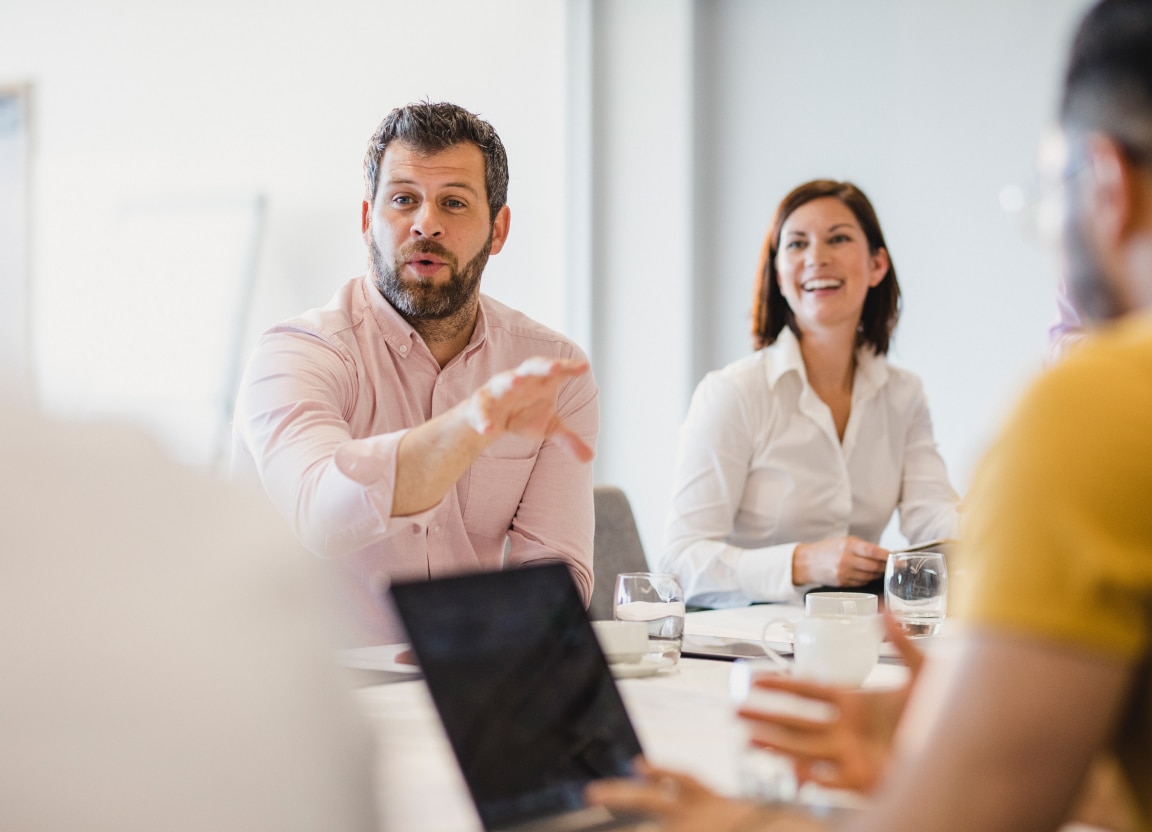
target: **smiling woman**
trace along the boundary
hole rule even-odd
[[[876,545],[894,510],[900,510],[901,530],[910,540],[956,536],[956,498],[935,444],[923,388],[916,375],[889,365],[885,358],[901,305],[896,273],[875,213],[866,196],[853,184],[816,179],[793,190],[779,205],[765,242],[752,311],[755,353],[707,376],[696,390],[681,435],[662,568],[679,574],[690,602],[704,606],[731,606],[760,601],[787,600],[816,586],[865,586],[883,574],[888,551]]]
[[[855,307],[856,345],[870,344],[878,354],[886,354],[899,316],[900,290],[879,221],[870,202],[861,190],[851,183],[828,180],[815,180],[795,188],[780,204],[766,239],[755,291],[753,310],[753,337],[757,349],[773,344],[785,325],[798,336],[802,333],[795,319],[798,297],[787,295],[780,271],[790,275],[798,270],[809,280],[831,275],[841,279],[843,272],[829,270],[833,265],[827,260],[834,255],[838,264],[850,258],[856,262],[846,265],[854,273],[862,269],[866,271],[868,291]],[[803,272],[805,263],[814,256],[820,261],[816,271]]]

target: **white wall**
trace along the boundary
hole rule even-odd
[[[973,461],[1006,403],[1041,360],[1046,328],[1053,318],[1051,263],[1014,228],[997,203],[1001,187],[1030,177],[1039,135],[1053,115],[1066,42],[1083,0],[973,0],[963,3],[874,0],[865,4],[816,0],[804,3],[730,1],[705,5],[713,35],[700,60],[712,63],[709,94],[716,96],[710,186],[703,213],[705,237],[715,245],[718,297],[705,340],[713,367],[747,352],[750,291],[761,244],[775,204],[793,186],[816,177],[848,178],[862,187],[876,205],[904,291],[905,311],[895,344],[894,359],[920,373],[926,381],[941,447],[959,484],[965,484]]]
[[[602,431],[595,473],[597,481],[622,486],[632,503],[650,559],[655,546],[653,525],[663,520],[679,420],[690,393],[691,325],[693,226],[692,183],[692,0],[636,0],[597,3],[594,11],[593,218],[593,358],[601,392]]]
[[[771,210],[789,188],[816,175],[853,179],[874,198],[898,268],[907,303],[893,358],[921,373],[928,387],[941,447],[960,487],[1007,403],[1039,363],[1051,310],[1051,265],[1004,219],[996,202],[1001,186],[1029,178],[1040,131],[1051,115],[1068,34],[1087,0],[609,0],[330,0],[317,4],[222,0],[183,4],[136,0],[0,0],[0,83],[33,82],[35,138],[33,264],[38,312],[34,322],[40,382],[49,398],[71,403],[83,394],[82,356],[98,347],[101,329],[121,323],[100,305],[115,296],[122,254],[111,245],[118,205],[155,196],[265,194],[268,208],[251,332],[328,298],[336,284],[363,270],[364,252],[358,233],[361,158],[366,139],[388,108],[421,97],[452,99],[489,117],[509,146],[513,237],[485,275],[485,290],[582,339],[591,350],[603,392],[603,427],[596,478],[624,486],[635,504],[647,550],[659,546],[677,428],[699,375],[746,352],[751,277]],[[171,271],[157,261],[155,279],[163,283]],[[197,286],[175,285],[172,303]]]
[[[492,120],[506,144],[511,161],[512,232],[509,245],[488,267],[484,289],[555,327],[564,325],[565,175],[565,8],[562,0],[420,0],[326,0],[322,3],[220,0],[180,3],[143,0],[0,0],[0,81],[33,83],[35,139],[33,263],[36,289],[35,350],[42,392],[48,403],[62,410],[84,409],[89,383],[82,358],[99,350],[106,327],[126,325],[119,311],[117,280],[127,253],[113,245],[122,205],[143,200],[267,196],[268,220],[260,254],[252,328],[246,340],[273,322],[326,301],[341,282],[364,271],[365,253],[359,234],[363,152],[376,123],[394,106],[422,98],[454,100]],[[170,285],[170,302],[177,305],[196,285]],[[167,280],[165,262],[155,262],[155,281]]]
[[[0,84],[0,388],[22,398],[31,394],[32,375],[29,348],[29,297],[31,284],[29,262],[29,222],[28,217],[30,170],[28,123],[29,100],[25,88]]]
[[[597,476],[621,483],[633,498],[645,546],[651,554],[661,541],[675,429],[686,410],[686,394],[704,373],[748,353],[751,287],[764,234],[776,204],[794,186],[817,176],[850,179],[862,187],[877,207],[904,291],[905,309],[892,358],[922,375],[929,393],[939,444],[957,485],[963,491],[987,439],[1027,379],[1039,369],[1048,325],[1054,317],[1052,263],[1014,227],[997,204],[1001,187],[1030,179],[1040,134],[1052,117],[1068,38],[1087,0],[868,0],[697,0],[687,21],[683,4],[606,0],[594,6],[604,26],[596,34],[610,45],[599,67],[609,79],[598,100],[598,139],[613,135],[595,203],[611,230],[599,242],[600,314],[608,321],[613,347],[598,365],[605,392],[605,449]],[[683,317],[685,257],[692,271],[689,315]],[[689,180],[677,166],[687,140],[693,167]],[[691,129],[684,128],[684,109],[696,115]],[[685,48],[691,77],[685,80]]]

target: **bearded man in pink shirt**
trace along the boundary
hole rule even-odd
[[[256,472],[273,502],[310,550],[329,559],[359,644],[388,643],[404,638],[385,601],[388,582],[559,561],[567,564],[586,601],[591,595],[593,519],[591,460],[598,430],[598,392],[582,350],[570,340],[478,291],[487,257],[502,250],[510,230],[505,148],[491,125],[459,107],[448,103],[416,103],[392,111],[374,132],[366,155],[362,231],[369,253],[368,274],[346,282],[327,305],[275,326],[263,335],[245,371],[234,421],[234,469]]]

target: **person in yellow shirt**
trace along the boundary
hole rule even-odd
[[[1094,761],[1102,755],[1116,759],[1123,779],[1117,803],[1131,799],[1135,828],[1152,831],[1152,0],[1102,0],[1085,17],[1074,40],[1060,111],[1066,158],[1053,177],[1052,197],[1059,199],[1063,220],[1061,247],[1068,290],[1082,317],[1106,324],[1027,392],[985,461],[971,489],[956,608],[965,625],[949,649],[927,660],[902,715],[890,756],[878,753],[873,803],[835,828],[858,832],[1017,832],[1056,829],[1067,820]],[[642,767],[641,778],[590,786],[589,799],[615,807],[645,810],[660,819],[659,828],[679,832],[825,829],[823,822],[719,797],[687,777]],[[834,729],[863,738],[875,713],[842,711]],[[761,718],[763,743],[801,754],[798,742]],[[826,751],[830,767],[845,759],[843,752]],[[809,692],[835,698],[835,691]]]

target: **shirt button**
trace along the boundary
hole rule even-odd
[[[435,525],[433,528],[434,533],[440,533],[441,529],[440,525]]]
[[[402,354],[407,352],[408,350],[408,346],[404,344],[403,344],[399,346],[399,350]]]

